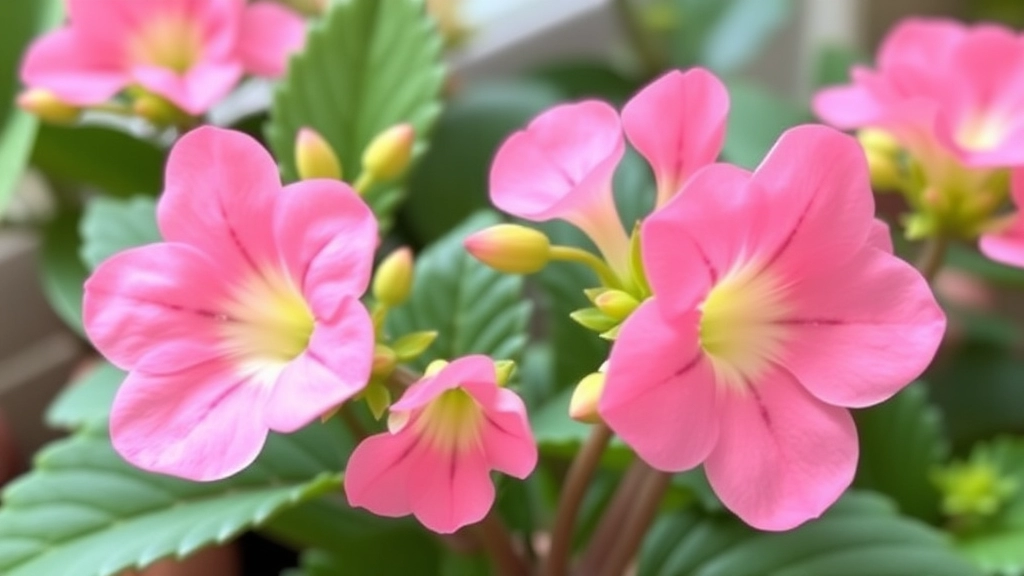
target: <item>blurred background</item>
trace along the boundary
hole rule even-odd
[[[398,217],[398,240],[421,247],[486,205],[486,177],[492,153],[505,136],[554,103],[592,96],[619,104],[663,68],[707,66],[726,80],[732,100],[730,131],[723,155],[727,161],[753,167],[783,129],[812,119],[808,97],[821,85],[845,82],[850,64],[869,61],[879,41],[894,22],[909,15],[944,15],[966,20],[998,20],[1015,27],[1024,25],[1024,2],[1013,0],[659,0],[633,2],[610,0],[427,0],[449,43],[448,104],[434,132],[430,149],[409,178],[409,198]],[[78,250],[79,218],[84,200],[97,191],[116,196],[158,192],[166,146],[136,123],[97,122],[72,127],[37,124],[11,104],[20,89],[16,71],[25,45],[35,33],[59,21],[46,2],[7,2],[0,12],[0,226],[0,483],[23,469],[27,458],[45,441],[60,433],[43,425],[43,414],[51,398],[75,374],[87,370],[92,357],[87,343],[64,322],[81,306],[69,285],[80,284],[85,272]],[[999,431],[1024,431],[1020,321],[1005,312],[1018,310],[1024,274],[980,259],[969,247],[958,247],[937,288],[954,313],[952,335],[941,361],[945,369],[930,382],[932,394],[947,415],[955,450]],[[213,112],[212,121],[260,134],[270,87],[254,81]],[[280,0],[316,12],[318,0]],[[899,211],[898,200],[881,197],[882,210]]]

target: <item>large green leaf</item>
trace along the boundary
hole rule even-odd
[[[129,199],[122,199],[95,197],[87,205],[80,226],[80,232],[82,239],[81,258],[90,269],[94,269],[102,261],[118,252],[134,247],[162,241],[156,222],[156,202],[152,197],[139,196]]]
[[[125,377],[125,373],[107,362],[100,362],[81,377],[73,381],[61,392],[48,409],[45,415],[45,421],[51,427],[70,430],[86,427],[98,427],[103,425],[108,418],[114,397]]]
[[[340,468],[345,448],[345,439],[334,421],[330,426],[316,424],[293,435],[270,437],[263,453],[253,465],[235,477],[218,482],[196,483],[142,472],[126,463],[114,452],[105,433],[90,428],[48,447],[36,459],[35,470],[6,487],[0,514],[0,572],[6,576],[110,576],[132,567],[143,567],[165,557],[183,557],[207,545],[227,541],[249,527],[262,523],[279,511],[340,487]]]
[[[347,180],[354,181],[364,149],[377,134],[395,124],[407,122],[414,126],[417,136],[417,154],[425,149],[426,135],[441,109],[439,98],[443,79],[441,63],[442,40],[425,11],[422,0],[342,0],[333,4],[328,13],[308,34],[305,50],[291,61],[288,72],[275,93],[267,136],[287,179],[295,179],[294,141],[300,128],[312,127],[328,140],[340,158]],[[387,223],[401,195],[399,187],[388,185],[376,187],[369,192],[367,199],[381,220]]]
[[[899,516],[894,505],[879,495],[853,492],[848,494],[821,518],[788,532],[778,533],[759,532],[730,517],[689,510],[661,516],[655,523],[642,548],[639,570],[641,576],[973,576],[980,572],[953,550],[945,534],[917,521]]]
[[[854,413],[860,439],[860,456],[855,485],[884,493],[895,500],[902,512],[930,522],[939,520],[939,494],[931,479],[934,469],[948,455],[948,445],[942,428],[941,415],[929,402],[924,384],[915,383],[884,403]]]
[[[388,317],[387,328],[391,334],[398,335],[424,330],[437,330],[440,334],[416,366],[423,369],[430,360],[438,358],[449,359],[472,353],[486,354],[497,359],[518,359],[526,343],[526,328],[532,306],[523,296],[523,282],[521,277],[499,273],[478,262],[465,251],[462,241],[468,234],[499,222],[498,217],[492,213],[481,213],[469,219],[418,256],[413,289],[409,302],[392,312]]]
[[[982,522],[976,527],[968,527],[957,539],[957,548],[973,559],[990,574],[1013,576],[1024,574],[1024,440],[1018,438],[1002,437],[989,443],[979,445],[972,451],[969,462],[976,465],[984,463],[990,466],[997,472],[999,477],[1009,482],[1013,492],[998,513]]]
[[[153,143],[142,140],[118,129],[94,125],[70,127],[49,125],[43,125],[40,129],[32,157],[33,164],[45,172],[55,181],[74,185],[85,184],[97,188],[105,193],[122,196],[144,193],[154,195],[161,190],[166,151]]]
[[[31,152],[33,139],[36,133],[37,123],[36,119],[13,105],[20,86],[18,70],[26,46],[33,36],[58,23],[63,15],[62,3],[57,0],[36,0],[31,2],[9,2],[4,5],[3,18],[0,22],[0,213],[2,213],[13,192]]]
[[[79,213],[73,212],[63,212],[56,217],[43,229],[43,237],[40,274],[43,291],[52,307],[66,324],[81,334],[84,334],[82,324],[82,306],[83,284],[89,272],[79,257],[80,238],[78,232]]]

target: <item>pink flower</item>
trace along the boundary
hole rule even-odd
[[[1024,221],[1019,210],[1011,216],[996,230],[982,235],[979,242],[979,247],[982,253],[996,261],[1013,266],[1024,267]],[[1013,171],[1011,191],[1014,203],[1019,207],[1024,207],[1024,168]]]
[[[886,38],[878,54],[877,71],[860,66],[852,69],[852,85],[829,88],[819,93],[813,103],[816,113],[826,121],[842,129],[876,127],[889,131],[918,158],[926,161],[934,157],[936,164],[951,156],[960,165],[976,168],[1016,166],[1024,163],[1024,38],[1002,25],[984,24],[969,27],[952,20],[913,18],[902,21]]]
[[[785,133],[754,174],[726,164],[707,167],[694,176],[677,198],[651,216],[642,227],[643,260],[654,294],[626,320],[613,347],[599,411],[609,426],[649,464],[664,471],[682,471],[703,463],[711,485],[725,505],[754,527],[771,530],[788,529],[822,513],[852,481],[858,454],[856,431],[847,407],[870,406],[888,398],[921,373],[933,358],[944,331],[945,318],[920,273],[893,255],[885,227],[873,222],[873,203],[864,156],[855,139],[821,126],[801,126]]]
[[[23,82],[32,88],[46,89],[66,103],[82,106],[100,104],[126,88],[136,85],[165,98],[190,114],[201,114],[226,95],[245,73],[274,77],[283,74],[289,53],[301,47],[304,35],[304,23],[297,15],[277,4],[265,1],[249,5],[243,0],[68,0],[69,24],[38,39],[28,48],[21,72]]]
[[[538,116],[526,128],[510,136],[497,153],[490,176],[490,198],[500,210],[531,221],[566,220],[585,232],[617,271],[625,271],[628,257],[628,240],[615,206],[612,190],[612,178],[624,151],[623,128],[631,142],[653,167],[658,183],[658,203],[665,203],[695,170],[714,161],[722,146],[728,109],[728,95],[722,83],[705,69],[694,69],[684,73],[673,70],[645,87],[624,106],[621,123],[615,110],[606,103],[593,100],[557,106]]]
[[[522,479],[531,473],[537,463],[537,448],[530,430],[523,402],[515,393],[496,385],[495,364],[485,356],[475,355],[457,359],[433,376],[429,376],[408,388],[400,400],[390,407],[389,432],[369,437],[356,447],[349,460],[346,472],[345,490],[351,506],[363,507],[379,515],[393,517],[414,514],[427,528],[440,533],[451,533],[463,526],[483,520],[496,498],[489,471],[497,470]]]
[[[101,264],[85,285],[84,324],[90,339],[112,363],[130,372],[115,398],[111,416],[112,445],[127,460],[140,468],[196,480],[224,478],[248,466],[258,455],[269,430],[292,433],[360,391],[369,379],[374,337],[372,322],[358,299],[368,285],[377,238],[377,224],[369,208],[343,182],[311,179],[282,188],[274,160],[255,140],[243,134],[209,127],[197,129],[181,138],[169,155],[165,192],[158,205],[158,224],[165,241],[121,252]]]

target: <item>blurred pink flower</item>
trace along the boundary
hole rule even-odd
[[[85,284],[84,323],[89,338],[113,364],[130,372],[113,403],[111,427],[113,445],[124,458],[140,468],[196,480],[212,480],[229,476],[250,464],[260,452],[268,431],[294,432],[360,391],[368,381],[374,341],[373,325],[359,298],[368,285],[377,238],[377,224],[367,205],[341,181],[308,180],[282,188],[274,160],[255,140],[241,133],[207,127],[185,134],[171,151],[166,172],[166,189],[158,207],[158,223],[165,242],[130,249],[104,261]]]
[[[556,106],[537,117],[526,128],[511,135],[497,152],[490,176],[490,196],[495,205],[505,212],[531,221],[566,220],[585,232],[615,269],[620,272],[625,270],[628,257],[628,240],[616,209],[612,191],[613,175],[624,152],[623,128],[631,142],[652,166],[658,183],[658,204],[666,202],[695,170],[714,161],[723,145],[729,96],[720,81],[707,70],[694,69],[687,72],[671,71],[644,88],[624,106],[621,123],[615,110],[606,103],[594,100]]]
[[[649,464],[664,471],[683,471],[703,462],[709,481],[725,505],[754,527],[771,530],[785,530],[823,513],[852,481],[858,454],[857,433],[847,407],[866,407],[887,399],[920,374],[931,361],[943,335],[945,318],[923,277],[893,254],[885,227],[873,220],[873,201],[863,152],[853,138],[822,126],[802,126],[786,132],[753,174],[729,165],[713,165],[698,172],[675,199],[650,217],[642,228],[643,259],[654,294],[626,320],[613,347],[599,411],[609,426]]]
[[[241,0],[67,0],[69,21],[67,25],[38,39],[28,48],[21,72],[23,82],[30,87],[48,90],[61,100],[73,105],[86,106],[102,103],[126,88],[137,86],[163,97],[190,114],[200,115],[231,91],[245,73],[274,77],[284,73],[288,55],[301,46],[304,36],[304,22],[300,17],[278,4],[266,1],[249,4]]]
[[[975,168],[997,168],[1024,164],[1024,38],[1008,28],[993,24],[968,26],[952,20],[913,18],[904,21],[888,34],[878,53],[877,70],[859,66],[852,70],[853,84],[824,89],[814,98],[813,107],[821,118],[841,129],[876,127],[889,131],[916,156],[922,159],[952,157],[960,165]]]
[[[982,235],[979,242],[979,247],[982,253],[992,259],[1005,264],[1024,268],[1024,222],[1019,210],[1012,215],[1007,217],[999,225],[995,226],[995,230]],[[1024,169],[1018,169],[1012,172],[1011,185],[1011,196],[1018,209],[1024,207]]]
[[[496,497],[489,471],[497,470],[522,479],[531,473],[537,463],[537,448],[530,430],[523,401],[510,390],[497,386],[494,361],[484,356],[476,355],[456,359],[433,376],[429,376],[408,388],[400,400],[392,405],[388,424],[391,431],[366,438],[352,453],[346,469],[345,490],[350,504],[384,516],[395,517],[413,514],[428,528],[438,533],[451,533],[463,526],[483,520]]]

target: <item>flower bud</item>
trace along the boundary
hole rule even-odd
[[[465,239],[464,246],[470,254],[491,268],[505,273],[518,274],[527,274],[537,272],[544,268],[550,259],[550,242],[546,235],[534,229],[523,226],[510,224],[499,224],[475,233]]]
[[[569,417],[581,422],[594,424],[601,421],[598,411],[598,405],[605,383],[605,373],[596,372],[588,375],[581,380],[576,387],[571,398],[569,409]]]
[[[516,365],[514,361],[510,360],[500,360],[495,362],[496,382],[499,386],[504,386],[508,384],[516,370]]]
[[[448,363],[446,360],[438,359],[431,362],[427,367],[424,372],[424,377],[432,376],[436,374],[446,367]]]
[[[382,132],[374,138],[364,151],[362,159],[363,170],[370,175],[375,182],[387,182],[399,179],[407,170],[411,161],[413,146],[415,142],[415,131],[411,124],[406,123],[393,126]]]
[[[385,377],[389,376],[394,370],[397,365],[398,359],[394,350],[386,346],[378,344],[375,347],[373,356],[371,373],[376,376]]]
[[[596,332],[603,333],[612,329],[618,325],[621,321],[610,317],[600,310],[596,308],[585,308],[571,312],[570,317],[579,324],[588,329]]]
[[[324,178],[342,180],[342,168],[339,160],[330,144],[317,132],[310,128],[301,128],[298,133],[295,146],[295,160],[299,178],[303,180],[317,178]]]
[[[375,419],[380,420],[391,405],[391,394],[387,387],[379,381],[371,381],[363,391],[363,396],[369,408]]]
[[[165,98],[146,92],[140,92],[132,103],[132,110],[136,115],[145,119],[157,126],[167,126],[181,124],[188,118],[187,114]]]
[[[871,128],[859,131],[857,137],[864,150],[869,169],[872,187],[878,191],[890,191],[902,189],[904,184],[900,162],[902,151],[898,141],[890,134],[883,130]]]
[[[398,339],[392,346],[399,361],[406,362],[416,358],[428,349],[438,336],[438,332],[434,331],[421,331],[405,335]]]
[[[982,517],[990,517],[1000,512],[1019,489],[1017,482],[988,462],[972,459],[977,461],[955,463],[933,473],[933,480],[942,494],[942,507],[945,514],[955,517],[973,516]]]
[[[17,99],[17,103],[20,108],[46,122],[57,124],[70,124],[76,122],[81,114],[81,109],[77,107],[64,102],[49,90],[37,88],[32,88],[21,93]]]
[[[407,300],[412,290],[413,276],[413,258],[412,251],[406,246],[391,253],[380,263],[375,274],[372,287],[372,293],[378,302],[390,307],[399,306]]]
[[[610,318],[621,321],[627,318],[639,305],[638,300],[626,292],[619,290],[608,290],[594,298],[595,307]]]

